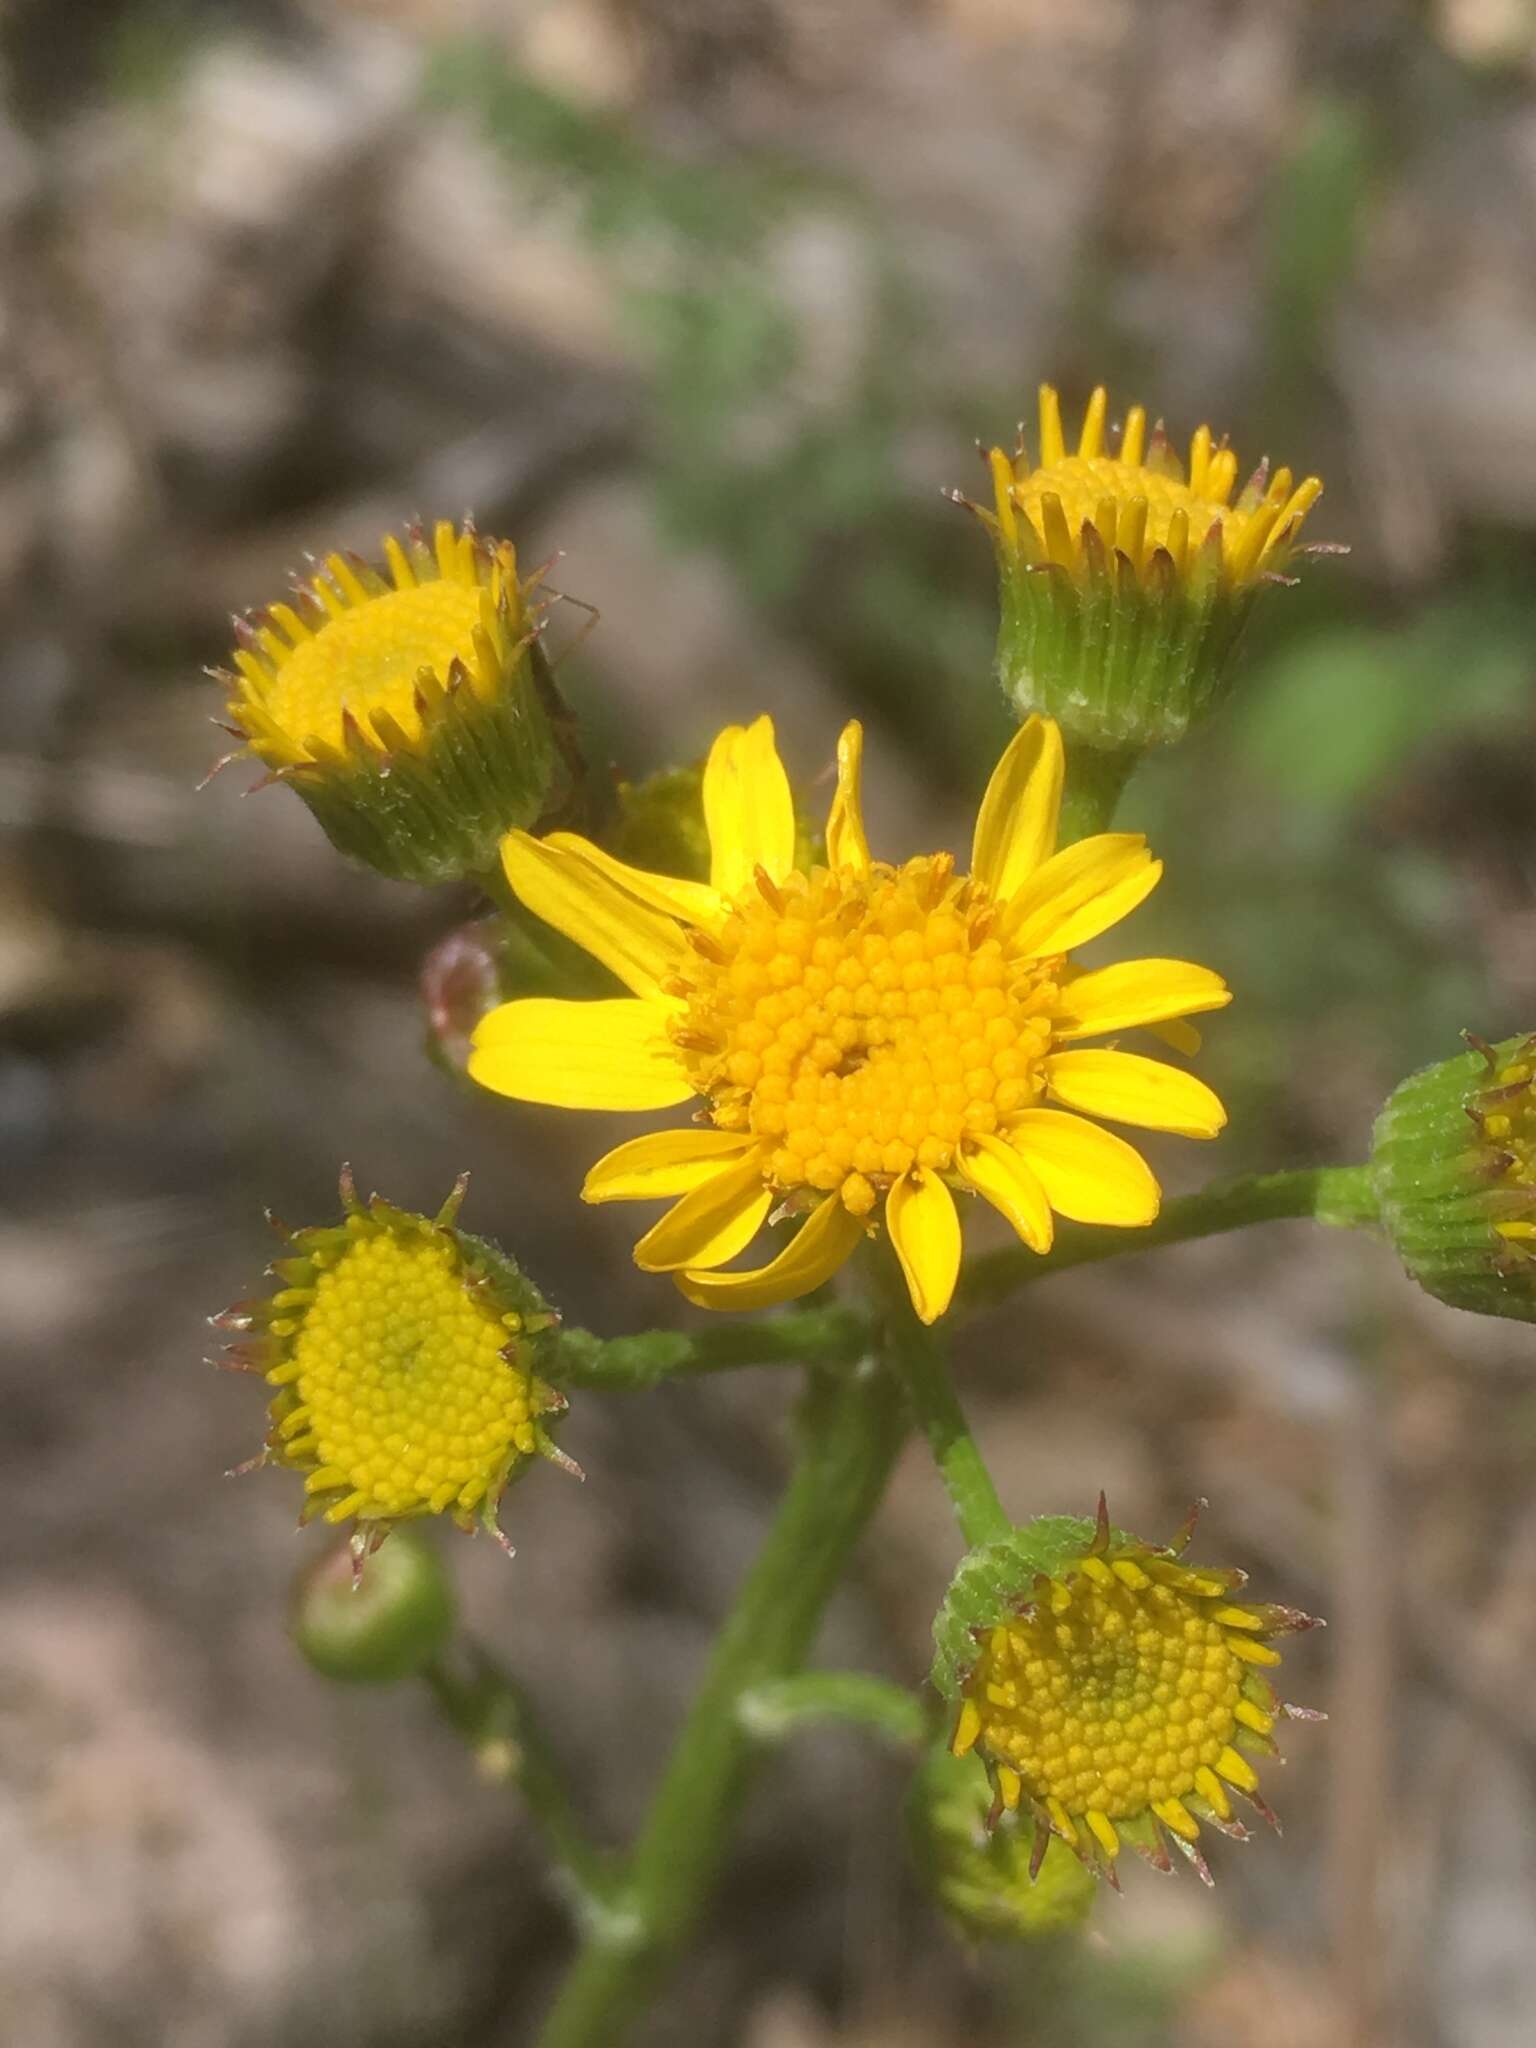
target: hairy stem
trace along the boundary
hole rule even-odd
[[[464,1738],[485,1773],[516,1788],[546,1838],[562,1882],[583,1924],[601,1916],[615,1881],[611,1864],[590,1840],[568,1794],[563,1774],[520,1686],[477,1645],[470,1643],[434,1659],[422,1675],[442,1715]]]
[[[1119,798],[1142,755],[1140,750],[1107,750],[1074,743],[1066,748],[1066,768],[1057,844],[1062,847],[1109,829]]]
[[[1166,1202],[1155,1222],[1143,1228],[1121,1231],[1063,1225],[1050,1252],[1042,1256],[1019,1244],[972,1259],[962,1275],[957,1305],[969,1311],[996,1305],[1021,1285],[1073,1267],[1226,1232],[1267,1221],[1308,1218],[1336,1227],[1360,1227],[1373,1222],[1377,1213],[1369,1166],[1298,1169],[1238,1177]]]
[[[670,1377],[770,1364],[850,1365],[866,1351],[870,1339],[867,1319],[850,1308],[832,1307],[794,1311],[761,1320],[731,1319],[697,1332],[655,1331],[605,1341],[579,1328],[560,1332],[552,1374],[562,1386],[626,1391],[647,1389]]]
[[[974,1547],[1006,1537],[1012,1526],[960,1407],[940,1338],[915,1317],[899,1274],[882,1288],[887,1302],[886,1355],[902,1381],[917,1427],[926,1439],[968,1545]]]
[[[853,1374],[809,1374],[796,1465],[768,1537],[723,1628],[625,1873],[622,1913],[593,1928],[547,2023],[540,2048],[616,2048],[691,1930],[706,1900],[761,1750],[742,1722],[742,1695],[800,1667],[853,1546],[881,1496],[903,1434],[900,1393],[888,1373],[870,1366]]]
[[[920,1696],[879,1676],[857,1672],[814,1671],[766,1682],[742,1695],[738,1708],[744,1727],[759,1742],[779,1742],[803,1728],[839,1722],[863,1728],[902,1748],[920,1747],[929,1733],[930,1717]]]

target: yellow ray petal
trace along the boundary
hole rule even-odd
[[[1017,893],[1012,903],[1009,933],[1011,945],[1024,954],[1065,952],[1100,934],[1132,911],[1155,887],[1162,871],[1162,862],[1153,860],[1141,834],[1102,834],[1077,842],[1051,857]]]
[[[1014,1147],[991,1134],[977,1134],[957,1157],[957,1169],[964,1180],[999,1210],[1031,1249],[1044,1254],[1050,1250],[1055,1230],[1050,1206],[1041,1182]]]
[[[953,1197],[946,1183],[934,1172],[920,1168],[905,1175],[890,1188],[885,1210],[887,1226],[906,1279],[914,1311],[923,1323],[932,1324],[949,1306],[959,1274],[961,1258],[961,1229]]]
[[[1155,1059],[1116,1050],[1084,1049],[1055,1054],[1043,1062],[1050,1097],[1068,1107],[1120,1122],[1171,1132],[1193,1138],[1214,1138],[1226,1124],[1226,1112],[1213,1090],[1193,1075]]]
[[[723,1264],[743,1251],[766,1219],[774,1196],[762,1177],[761,1152],[756,1148],[743,1159],[719,1170],[709,1180],[682,1197],[634,1247],[634,1261],[645,1272],[665,1272],[687,1267],[707,1270]]]
[[[589,1170],[582,1189],[582,1200],[593,1204],[621,1200],[671,1199],[698,1188],[756,1144],[750,1135],[697,1126],[651,1133],[623,1143],[599,1159]]]
[[[1049,468],[1062,462],[1066,453],[1061,418],[1059,395],[1054,387],[1044,384],[1039,387],[1039,412],[1041,445],[1040,468]]]
[[[722,923],[727,912],[717,893],[706,884],[640,869],[621,861],[581,836],[557,831],[544,836],[541,845],[579,857],[622,890],[648,908],[664,916],[709,929]]]
[[[555,847],[514,830],[502,842],[503,866],[512,889],[527,908],[596,957],[639,997],[659,997],[662,980],[680,970],[689,955],[682,933],[670,916],[658,914],[622,889],[581,851]]]
[[[838,743],[838,775],[836,792],[829,813],[826,831],[827,862],[835,870],[848,870],[860,875],[866,874],[870,866],[868,843],[862,814],[861,783],[863,731],[859,721],[850,721],[844,728]]]
[[[690,1100],[695,1091],[667,1034],[668,1009],[663,1004],[624,998],[589,1001],[531,998],[505,1003],[483,1017],[475,1032],[468,1070],[473,1079],[496,1092],[524,1100],[572,1108],[623,1110],[662,1109]]]
[[[1040,1181],[1054,1210],[1075,1221],[1138,1228],[1154,1220],[1160,1205],[1159,1186],[1142,1156],[1122,1139],[1071,1113],[1038,1107],[1022,1112],[1010,1122],[1007,1136]]]
[[[682,1272],[673,1277],[685,1297],[702,1307],[735,1311],[755,1310],[801,1296],[821,1285],[839,1269],[865,1234],[864,1220],[852,1216],[835,1194],[822,1202],[801,1227],[793,1240],[766,1267],[735,1273]]]
[[[1071,974],[1063,981],[1061,1002],[1052,1027],[1057,1039],[1070,1039],[1152,1024],[1224,1007],[1231,999],[1231,991],[1218,974],[1194,963],[1165,959],[1144,959],[1118,963],[1102,969]]]
[[[1054,721],[1033,715],[1019,728],[994,769],[978,812],[972,851],[972,875],[999,900],[1007,900],[1053,853],[1056,842],[1065,762],[1059,728]]]
[[[734,897],[750,883],[759,864],[777,881],[793,866],[795,835],[793,804],[788,780],[776,749],[772,721],[764,715],[747,727],[729,726],[720,733],[711,749],[703,779],[703,807],[711,848],[711,885],[720,896]]]

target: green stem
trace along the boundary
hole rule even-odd
[[[816,1671],[769,1681],[740,1696],[739,1713],[745,1729],[759,1742],[778,1742],[806,1727],[841,1721],[862,1727],[905,1749],[922,1745],[930,1730],[929,1714],[919,1696],[878,1676],[855,1672]]]
[[[468,1642],[457,1652],[437,1657],[422,1674],[441,1713],[466,1741],[485,1774],[514,1785],[543,1832],[582,1925],[601,1924],[616,1883],[611,1865],[591,1842],[571,1802],[559,1764],[520,1686],[477,1645]]]
[[[1119,751],[1074,744],[1066,748],[1066,768],[1057,845],[1062,848],[1108,829],[1122,793],[1142,755],[1140,750]]]
[[[915,1422],[925,1438],[950,1498],[967,1544],[973,1548],[1009,1535],[1012,1525],[960,1408],[940,1339],[914,1314],[898,1273],[894,1284],[882,1287],[888,1304],[884,1352],[902,1381]]]
[[[849,1308],[832,1307],[784,1313],[765,1320],[722,1322],[698,1332],[654,1331],[605,1341],[582,1329],[562,1330],[550,1374],[561,1386],[626,1391],[647,1390],[669,1377],[758,1365],[791,1364],[849,1366],[866,1352],[869,1340],[868,1320]]]
[[[541,2048],[615,2048],[686,1938],[707,1897],[761,1750],[741,1723],[741,1695],[798,1668],[814,1638],[823,1610],[885,1486],[903,1434],[899,1392],[887,1374],[872,1367],[849,1375],[809,1374],[796,1465],[766,1542],[721,1633],[627,1869],[625,1913],[592,1931],[547,2023]]]
[[[1141,1229],[1120,1231],[1064,1225],[1048,1255],[1012,1245],[972,1260],[962,1275],[958,1305],[969,1311],[994,1305],[1024,1284],[1070,1268],[1276,1220],[1308,1218],[1336,1227],[1359,1227],[1374,1221],[1377,1212],[1369,1166],[1301,1169],[1239,1177],[1166,1202],[1155,1222]]]

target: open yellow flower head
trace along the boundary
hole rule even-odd
[[[1091,1116],[1207,1139],[1222,1129],[1224,1110],[1203,1082],[1163,1061],[1080,1041],[1222,1007],[1230,994],[1216,973],[1181,961],[1149,958],[1085,972],[1069,956],[1136,908],[1162,873],[1140,834],[1104,834],[1055,851],[1064,766],[1059,729],[1038,717],[1022,727],[998,764],[979,810],[968,875],[944,852],[892,865],[871,857],[860,808],[861,727],[843,730],[823,864],[798,865],[790,786],[767,718],[722,732],[709,755],[702,792],[712,858],[707,884],[630,868],[578,836],[510,834],[504,848],[505,873],[524,904],[601,960],[631,992],[609,1001],[514,1000],[488,1013],[476,1030],[468,1071],[487,1087],[520,1099],[586,1109],[658,1110],[698,1101],[695,1122],[624,1143],[593,1166],[583,1190],[588,1201],[672,1199],[674,1206],[639,1240],[634,1257],[644,1270],[672,1273],[688,1298],[710,1308],[753,1309],[805,1293],[829,1278],[883,1214],[920,1317],[931,1323],[949,1306],[962,1260],[957,1195],[981,1194],[1040,1253],[1052,1244],[1054,1212],[1085,1222],[1137,1228],[1157,1215],[1160,1189],[1141,1155]],[[803,1218],[778,1255],[756,1270],[724,1271],[767,1222]]]
[[[1193,1530],[1193,1515],[1173,1547],[1158,1549],[1112,1530],[1101,1498],[1097,1523],[1047,1516],[967,1558],[935,1625],[934,1682],[956,1710],[952,1753],[980,1755],[993,1782],[996,1812],[1025,1811],[1034,1817],[1036,1857],[1052,1831],[1090,1866],[1109,1876],[1125,1842],[1165,1870],[1171,1841],[1210,1882],[1198,1841],[1203,1824],[1243,1840],[1247,1832],[1232,1812],[1234,1791],[1273,1824],[1251,1758],[1275,1755],[1273,1731],[1280,1713],[1318,1719],[1305,1710],[1281,1707],[1265,1673],[1280,1662],[1272,1637],[1317,1625],[1296,1610],[1243,1599],[1244,1573],[1191,1566],[1181,1560]]]
[[[549,1439],[547,1420],[565,1409],[565,1399],[536,1372],[558,1320],[514,1263],[490,1245],[452,1227],[467,1184],[462,1179],[433,1219],[401,1211],[376,1196],[364,1205],[343,1170],[341,1224],[283,1233],[289,1250],[268,1269],[280,1284],[270,1296],[237,1304],[213,1321],[237,1334],[224,1360],[231,1368],[259,1373],[273,1390],[267,1445],[254,1464],[282,1465],[304,1475],[303,1521],[353,1522],[355,1556],[361,1557],[400,1521],[447,1513],[466,1531],[481,1525],[504,1542],[494,1518],[505,1487],[539,1456],[575,1470]]]
[[[1536,1322],[1536,1038],[1535,1034],[1491,1046],[1475,1040],[1471,1051],[1409,1077],[1390,1097],[1375,1126],[1371,1175],[1384,1224],[1408,1270],[1428,1292],[1456,1307]]]
[[[419,527],[384,539],[385,570],[334,552],[290,598],[236,622],[235,669],[214,672],[229,690],[230,729],[270,773],[300,793],[338,849],[396,878],[433,883],[487,870],[507,829],[534,823],[563,791],[559,706],[528,600],[537,578],[521,584],[512,545],[439,521],[430,537]]]
[[[1104,387],[1092,394],[1074,452],[1068,452],[1056,390],[1040,387],[1038,464],[1031,464],[1022,435],[1011,453],[995,446],[988,454],[995,504],[978,512],[994,538],[1000,575],[999,674],[1021,715],[1040,710],[1058,719],[1072,739],[1101,748],[1140,750],[1177,740],[1217,706],[1229,682],[1235,647],[1260,587],[1280,580],[1322,483],[1261,462],[1234,501],[1238,457],[1203,425],[1192,437],[1186,466],[1158,423],[1148,437],[1146,410],[1134,405],[1113,443]]]

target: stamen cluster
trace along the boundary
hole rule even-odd
[[[877,1191],[916,1166],[946,1172],[964,1138],[990,1133],[1044,1092],[1038,1062],[1049,1051],[1058,959],[1015,961],[998,933],[996,909],[980,884],[954,876],[951,857],[938,855],[894,867],[876,863],[864,878],[817,869],[747,890],[718,934],[692,934],[700,966],[681,981],[689,1003],[675,1034],[720,1127],[748,1131],[769,1143],[767,1172],[781,1189],[837,1190],[852,1214],[873,1208]]]

